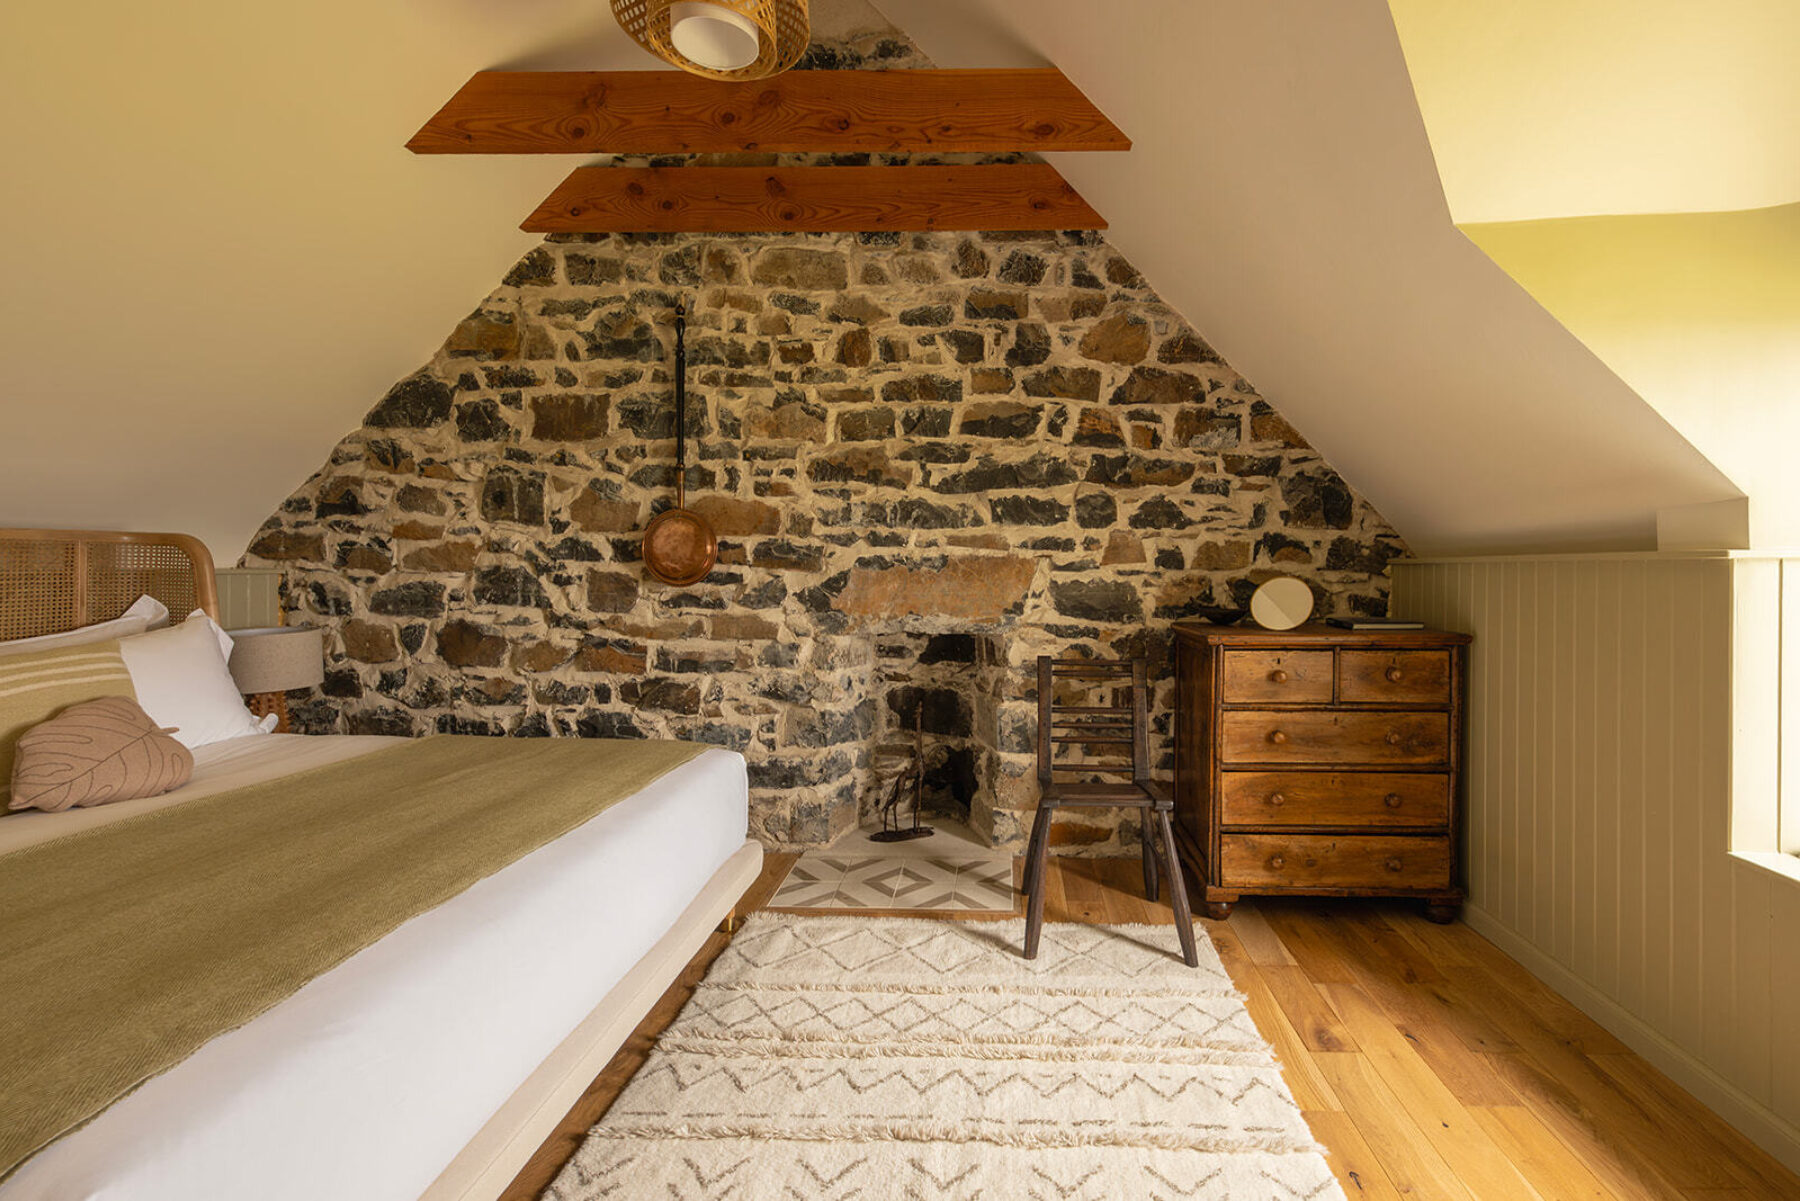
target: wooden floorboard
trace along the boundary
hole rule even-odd
[[[1469,928],[1428,924],[1415,906],[1381,902],[1245,900],[1227,923],[1199,919],[1281,1063],[1283,1075],[1349,1197],[1617,1201],[1765,1201],[1800,1198],[1800,1180]],[[656,1036],[672,1021],[729,937],[716,933],[503,1196],[508,1201],[529,1201],[542,1191],[645,1059]],[[1047,921],[1172,924],[1171,909],[1144,899],[1139,860],[1054,859],[1044,884]],[[742,911],[762,908],[796,857],[771,854]],[[907,912],[903,915],[991,921],[991,916]]]

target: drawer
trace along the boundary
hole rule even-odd
[[[1449,762],[1449,718],[1447,713],[1343,711],[1291,711],[1237,710],[1220,713],[1221,759],[1226,763],[1296,763],[1385,765],[1390,764],[1423,765]]]
[[[1443,650],[1404,650],[1400,651],[1346,650],[1341,653],[1339,665],[1339,698],[1346,703],[1448,704],[1451,697],[1450,652]]]
[[[1221,836],[1221,888],[1335,888],[1381,890],[1446,889],[1451,886],[1451,856],[1448,836],[1432,836],[1238,834]]]
[[[1330,703],[1333,697],[1332,652],[1317,650],[1228,650],[1223,653],[1222,701],[1227,704],[1242,703]]]
[[[1298,772],[1223,772],[1221,779],[1221,824],[1228,826],[1448,827],[1450,808],[1449,776],[1432,774]]]

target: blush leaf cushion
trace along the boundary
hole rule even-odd
[[[13,763],[10,808],[35,808],[51,812],[159,795],[186,784],[193,774],[193,755],[170,732],[157,726],[132,697],[113,696],[75,704],[23,734],[18,741]]]

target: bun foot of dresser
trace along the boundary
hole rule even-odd
[[[1207,901],[1202,904],[1205,916],[1211,920],[1224,921],[1229,918],[1235,907],[1236,901]]]
[[[1440,925],[1453,923],[1457,918],[1460,911],[1460,902],[1454,901],[1431,901],[1426,904],[1424,913],[1427,920]]]

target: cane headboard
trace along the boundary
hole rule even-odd
[[[56,633],[117,617],[140,596],[149,595],[166,605],[177,622],[196,607],[218,618],[217,587],[211,555],[201,541],[188,535],[106,531],[0,529],[0,640]]]

